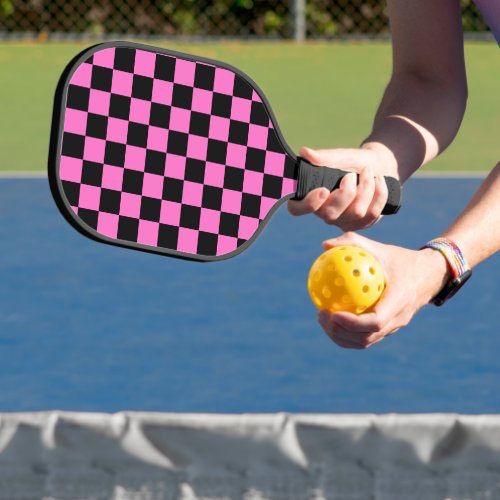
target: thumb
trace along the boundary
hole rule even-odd
[[[315,165],[339,168],[355,171],[357,172],[364,163],[365,158],[362,151],[354,149],[339,148],[331,149],[322,149],[316,150],[306,147],[302,147],[299,151],[299,155]]]

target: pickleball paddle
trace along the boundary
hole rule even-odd
[[[69,63],[59,81],[55,97],[49,158],[49,179],[52,193],[61,212],[74,227],[87,236],[99,241],[136,249],[201,261],[219,260],[237,255],[253,242],[277,208],[288,199],[302,199],[310,190],[323,186],[331,190],[336,189],[346,172],[332,168],[314,166],[294,154],[284,140],[266,97],[254,82],[239,70],[225,63],[154,47],[128,42],[110,42],[96,45],[81,52]],[[383,214],[395,213],[400,206],[401,188],[397,179],[385,177],[390,194]]]

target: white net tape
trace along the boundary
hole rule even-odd
[[[484,415],[424,414],[420,415],[266,414],[203,414],[131,413],[105,414],[54,412],[0,414],[0,500],[216,500],[480,500],[500,500],[500,415]]]

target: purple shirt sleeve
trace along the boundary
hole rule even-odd
[[[500,0],[474,0],[478,8],[481,12],[486,22],[489,26],[498,44],[500,45]]]

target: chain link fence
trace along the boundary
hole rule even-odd
[[[180,36],[192,38],[222,37],[299,39],[308,38],[334,38],[349,35],[385,36],[388,32],[388,22],[385,12],[385,2],[379,0],[170,0],[0,0],[0,37],[9,38],[108,37],[119,35],[147,37],[167,37]],[[471,0],[462,0],[463,22],[466,32],[487,33],[487,28]]]

